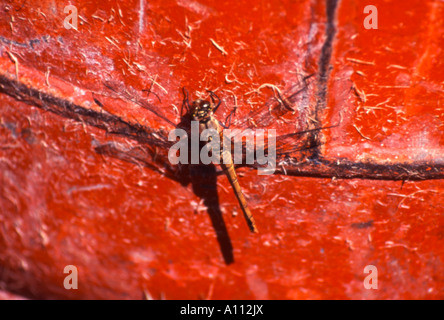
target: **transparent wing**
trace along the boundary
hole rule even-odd
[[[144,109],[149,111],[155,115],[160,119],[172,126],[175,127],[175,124],[162,113],[158,108],[139,96],[138,92],[134,89],[128,86],[125,86],[117,82],[105,81],[104,85],[113,92],[119,97],[125,100],[135,103]]]
[[[240,136],[236,136],[236,139],[239,139],[237,147],[236,144],[235,139],[232,139],[231,150],[235,163],[241,166],[249,166],[254,168],[258,168],[264,165],[258,161],[258,154],[266,157],[272,157],[274,154],[274,158],[277,164],[282,163],[291,163],[290,166],[291,166],[298,162],[308,158],[314,153],[321,144],[317,143],[315,138],[314,140],[311,135],[327,128],[317,128],[315,129],[307,130],[274,137],[265,135],[265,139],[258,139],[256,134],[254,143],[248,142],[248,139],[240,140]],[[239,158],[238,154],[242,155]]]
[[[257,110],[251,111],[246,117],[234,122],[234,126],[241,131],[235,139],[240,139],[239,136],[245,133],[245,129],[251,129],[256,133],[254,147],[255,151],[260,148],[266,156],[274,153],[269,152],[273,149],[276,156],[276,163],[287,163],[291,166],[295,166],[298,162],[308,158],[315,153],[320,145],[319,140],[315,138],[320,131],[328,128],[318,128],[308,127],[300,116],[302,104],[306,104],[313,89],[315,77],[312,75],[302,78],[299,83],[283,93],[272,86],[274,95],[267,103]],[[257,160],[257,153],[253,163],[251,163],[251,145],[243,141],[241,151],[233,146],[231,150],[235,157],[237,153],[242,152],[242,166],[249,166],[255,168],[261,167]],[[269,133],[269,129],[275,129],[276,135],[275,140],[264,139],[265,141],[257,141],[256,137],[259,129],[265,129],[265,136]],[[301,127],[306,127],[300,131],[296,129]],[[248,155],[250,155],[250,163],[248,160]]]
[[[277,120],[288,121],[292,122],[295,124],[299,106],[307,96],[312,88],[314,81],[314,74],[301,79],[298,83],[284,92],[282,92],[276,87],[272,85],[265,85],[261,87],[268,87],[273,90],[274,94],[263,106],[256,110],[251,111],[242,119],[233,122],[234,127],[242,129],[248,128],[252,129],[263,128],[270,128],[277,124]]]
[[[132,123],[130,132],[127,130],[123,131],[107,130],[111,133],[115,133],[129,137],[141,143],[146,144],[167,150],[172,146],[174,142],[168,141],[168,131],[163,129],[156,129],[137,123]],[[164,121],[174,128],[177,126],[164,115],[161,112],[158,107],[151,104],[147,101],[141,98],[135,90],[129,87],[124,86],[115,82],[108,81],[103,83],[113,94],[113,96],[123,100],[130,101],[138,105],[142,108],[149,111],[155,115],[160,119]]]
[[[172,165],[168,160],[167,150],[163,148],[159,148],[153,145],[145,144],[141,144],[135,147],[121,144],[122,143],[110,142],[105,144],[101,144],[95,147],[95,151],[99,154],[108,156],[143,167],[145,167],[168,178],[179,182],[185,186],[188,182],[188,174],[181,174],[181,171],[188,169],[184,166]]]

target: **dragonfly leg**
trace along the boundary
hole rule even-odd
[[[225,129],[228,129],[231,125],[232,116],[236,111],[237,107],[235,107],[226,118],[225,120],[225,124],[224,125]],[[228,125],[227,123],[228,121]]]
[[[221,123],[219,120],[219,124],[221,124],[224,129],[228,129],[231,125],[231,118],[234,113],[235,113],[237,108],[234,108],[230,113],[225,120],[225,123]],[[214,104],[216,103],[215,98],[217,98],[218,102],[213,110],[213,113],[215,113],[220,105],[221,103],[221,99],[213,92],[209,90],[206,91],[210,93],[210,96]],[[228,124],[227,126],[227,122],[229,122]]]
[[[161,104],[161,100],[159,96],[155,92],[151,91],[151,89],[152,85],[149,89],[143,89],[142,92],[147,92],[147,98],[148,100],[149,96],[151,93],[155,95]]]
[[[290,111],[294,111],[293,107],[291,107],[287,99],[282,97],[281,93],[279,91],[275,92],[277,93],[279,99],[278,100],[279,102],[283,104],[286,109]]]
[[[183,111],[184,106],[186,107],[187,113],[189,113],[191,108],[189,101],[189,94],[185,87],[182,87],[184,96],[183,103],[182,105],[180,114],[182,118],[184,116]]]
[[[213,108],[213,113],[215,113],[218,108],[219,107],[221,103],[221,99],[213,92],[209,90],[206,91],[210,93],[210,96],[213,103],[217,103],[215,102],[215,98],[217,98],[218,102],[214,109]]]
[[[222,123],[222,122],[218,120],[218,123],[225,129],[229,129],[230,125],[231,127],[231,122],[232,116],[236,111],[237,107],[235,107],[226,118],[225,121],[225,123]],[[227,123],[228,121],[228,125]]]

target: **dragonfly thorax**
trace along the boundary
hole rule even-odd
[[[212,117],[213,113],[214,106],[208,101],[206,100],[198,99],[193,102],[191,108],[191,115],[193,119],[200,122],[204,122],[208,120]]]

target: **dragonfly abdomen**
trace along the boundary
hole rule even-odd
[[[221,152],[221,166],[229,181],[233,189],[243,213],[246,220],[249,228],[251,232],[256,233],[258,232],[255,222],[254,218],[248,206],[248,204],[243,194],[239,183],[232,159],[232,156],[230,152],[225,150],[226,151]]]

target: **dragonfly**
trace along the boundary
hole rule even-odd
[[[194,100],[190,106],[188,95],[188,93],[184,88],[184,101],[183,106],[186,106],[188,116],[191,116],[192,121],[197,121],[199,125],[199,133],[202,134],[207,129],[214,129],[220,137],[220,141],[224,140],[223,128],[227,128],[229,127],[219,122],[217,118],[214,115],[221,103],[220,98],[213,92],[209,90],[211,101],[200,99]],[[234,164],[230,150],[224,150],[219,153],[220,160],[220,164],[230,183],[233,189],[242,211],[248,226],[251,232],[257,233],[258,231],[254,218],[249,208],[246,200],[242,192],[234,166]],[[219,99],[217,103],[215,102],[215,98]],[[222,150],[223,146],[222,144],[220,150]]]
[[[221,100],[213,91],[208,91],[210,99],[196,99],[190,103],[188,92],[184,87],[183,91],[184,97],[180,114],[181,118],[180,123],[175,124],[160,112],[158,108],[139,96],[136,90],[109,81],[103,83],[112,92],[112,96],[118,98],[135,103],[142,108],[152,113],[157,117],[175,128],[185,128],[189,133],[191,121],[198,121],[200,134],[206,129],[215,129],[223,141],[223,130],[231,126],[231,118],[236,109],[232,111],[223,124],[215,114],[221,104]],[[138,139],[145,147],[137,150],[127,150],[122,153],[118,151],[110,144],[96,148],[97,152],[110,155],[125,160],[134,159],[153,169],[153,161],[148,164],[146,159],[150,158],[162,168],[157,167],[156,171],[175,179],[179,176],[185,174],[180,166],[176,168],[168,162],[166,155],[174,142],[168,141],[168,132],[162,129],[154,130],[144,127],[137,135]],[[311,76],[303,78],[303,83],[292,88],[293,92],[285,95],[278,90],[273,98],[264,107],[250,113],[243,119],[237,121],[235,127],[245,129],[267,128],[278,119],[283,117],[289,113],[295,113],[295,105],[301,94],[307,90]],[[277,136],[275,142],[263,141],[261,147],[266,154],[272,146],[276,151],[276,160],[281,166],[289,159],[297,158],[299,162],[308,157],[310,153],[321,144],[310,135],[325,128],[312,128],[293,133]],[[241,188],[233,160],[233,149],[220,152],[220,164],[222,171],[228,179],[240,206],[249,229],[253,233],[257,233],[258,229],[253,216]],[[242,141],[242,165],[257,169],[262,166],[256,162],[248,164],[246,160],[247,148],[246,142]]]

